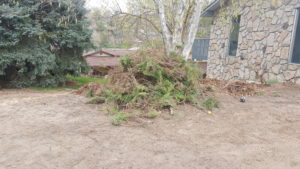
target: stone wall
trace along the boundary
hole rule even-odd
[[[228,80],[233,79],[254,80],[258,79],[257,75],[262,76],[266,80],[291,81],[300,83],[300,65],[289,63],[290,50],[292,42],[292,35],[294,27],[294,23],[296,16],[296,11],[295,6],[300,6],[300,0],[286,0],[280,5],[282,6],[273,7],[269,4],[265,4],[259,7],[259,11],[257,8],[250,4],[240,10],[241,18],[238,49],[236,57],[232,56],[228,56],[229,37],[230,27],[230,23],[224,21],[224,16],[221,11],[215,16],[214,23],[211,32],[211,37],[209,53],[208,70],[208,77]],[[227,5],[225,11],[233,7],[231,5]]]

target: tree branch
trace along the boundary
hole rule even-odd
[[[138,18],[146,21],[151,24],[156,31],[161,34],[162,34],[162,31],[156,26],[154,22],[147,18],[142,16],[143,15],[137,15],[125,12],[121,12],[116,15],[124,15]]]

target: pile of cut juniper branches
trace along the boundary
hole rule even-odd
[[[120,59],[120,66],[110,71],[108,76],[109,82],[105,87],[101,86],[101,92],[92,93],[98,89],[89,90],[88,95],[93,98],[87,103],[106,103],[111,109],[107,110],[115,115],[113,124],[119,124],[120,122],[133,116],[141,116],[151,118],[155,117],[160,114],[163,110],[171,110],[172,107],[181,104],[190,103],[192,104],[197,102],[197,97],[200,92],[197,88],[199,80],[202,78],[202,74],[199,68],[192,65],[185,61],[182,57],[172,53],[170,55],[166,55],[161,51],[148,50],[150,51],[140,51],[130,56],[128,54]]]

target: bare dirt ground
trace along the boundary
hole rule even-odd
[[[85,105],[86,98],[66,92],[45,92],[29,90],[0,90],[0,169],[7,169],[107,169],[175,169],[258,169],[300,169],[300,87],[276,87],[271,90],[277,93],[248,98],[246,103],[239,103],[239,98],[221,94],[217,96],[221,102],[221,108],[217,110],[211,115],[189,106],[182,106],[176,109],[175,116],[165,115],[154,120],[147,120],[142,124],[133,122],[117,127],[111,125],[111,118],[94,105]]]

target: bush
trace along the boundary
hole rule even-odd
[[[38,86],[42,87],[51,86],[56,86],[65,81],[65,74],[78,75],[83,72],[87,72],[88,68],[82,56],[83,50],[90,45],[90,41],[91,31],[86,28],[87,23],[84,16],[86,12],[84,8],[84,0],[74,0],[70,1],[58,0],[54,1],[30,0],[1,0],[0,7],[0,79],[7,87],[17,87]]]

